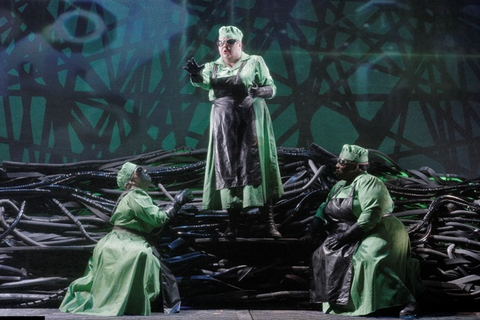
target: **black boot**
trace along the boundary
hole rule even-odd
[[[240,213],[240,211],[236,209],[227,209],[228,214],[229,218],[229,223],[224,235],[227,238],[236,238],[237,234],[237,220]]]
[[[400,318],[412,318],[416,316],[418,311],[417,304],[416,302],[408,302],[400,312],[399,315]]]
[[[273,206],[272,204],[268,204],[265,208],[266,224],[266,235],[273,238],[277,239],[283,237],[277,229],[273,216]]]

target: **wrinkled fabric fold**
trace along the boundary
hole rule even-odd
[[[312,303],[331,302],[340,305],[344,305],[348,304],[350,296],[350,291],[353,275],[353,256],[358,246],[359,241],[346,245],[338,250],[330,250],[322,244],[312,255],[312,261],[313,283],[310,298]],[[345,223],[344,227],[338,229],[338,232],[344,232],[348,229],[349,225]]]
[[[151,315],[151,301],[155,300],[160,293],[160,262],[154,255],[150,246],[143,237],[121,230],[113,230],[98,242],[93,254],[88,263],[84,276],[72,282],[60,307],[60,311],[91,315],[116,316],[127,314]]]
[[[214,118],[215,162],[216,186],[217,190],[228,188],[241,187],[248,185],[258,186],[261,181],[258,147],[255,131],[253,109],[244,109],[237,106],[232,98],[226,97],[215,99],[214,106]]]
[[[330,302],[341,305],[345,305],[349,302],[351,283],[353,275],[352,265],[352,259],[359,242],[350,243],[337,250],[329,250],[325,245],[330,237],[334,237],[334,235],[346,232],[355,222],[357,218],[352,211],[353,203],[354,187],[347,198],[334,198],[329,201],[325,207],[324,211],[326,216],[332,221],[336,221],[335,225],[330,225],[329,234],[323,243],[314,253],[312,257],[313,284],[311,292],[311,303]]]
[[[233,76],[220,78],[214,77],[212,80],[212,86],[216,97],[213,108],[213,132],[216,185],[217,190],[230,188],[243,187],[247,185],[258,186],[261,182],[260,164],[258,152],[258,144],[256,134],[255,121],[253,110],[250,105],[241,106],[244,101],[249,101],[245,87],[239,75],[245,63],[240,66],[239,72]]]

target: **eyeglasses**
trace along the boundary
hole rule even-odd
[[[144,167],[138,166],[135,168],[135,172],[138,174],[141,174],[146,172],[146,169],[142,168]]]
[[[225,40],[218,40],[217,42],[217,46],[220,47],[224,45],[226,42],[228,45],[232,45],[234,44],[239,40],[233,39],[229,39]]]
[[[350,164],[354,162],[341,158],[340,157],[337,161],[337,165],[338,164],[342,166],[347,166],[345,165]]]

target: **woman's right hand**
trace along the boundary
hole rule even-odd
[[[181,205],[181,206],[188,202],[192,201],[193,199],[193,195],[191,191],[187,188],[178,193],[174,198],[174,202],[175,202]]]
[[[187,60],[187,62],[185,66],[183,68],[193,76],[195,76],[199,75],[201,71],[204,67],[205,66],[204,64],[200,65],[198,65],[193,56],[190,60]]]

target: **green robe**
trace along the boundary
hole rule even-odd
[[[418,260],[411,258],[411,250],[409,237],[404,225],[394,215],[389,215],[392,211],[394,205],[388,191],[382,181],[364,171],[351,184],[346,186],[344,181],[339,181],[332,189],[327,198],[327,202],[333,198],[345,198],[349,197],[352,187],[355,187],[352,212],[357,218],[357,223],[365,233],[353,256],[353,277],[350,292],[350,298],[347,305],[341,305],[325,302],[323,306],[323,312],[355,316],[366,315],[380,309],[404,305],[409,302],[414,302],[416,296],[423,288],[419,274],[419,264]],[[327,227],[332,221],[326,219],[323,212],[324,204],[317,211],[316,216],[327,222]],[[328,275],[331,276],[340,277],[343,275]]]
[[[265,205],[269,200],[280,197],[283,193],[283,188],[279,168],[275,138],[270,114],[264,99],[255,97],[253,105],[255,126],[258,143],[258,149],[262,180],[260,186],[247,185],[243,187],[217,190],[216,186],[213,131],[212,124],[209,131],[209,143],[205,173],[203,200],[203,209],[218,209],[260,207]],[[228,77],[236,75],[243,61],[247,61],[240,75],[246,91],[254,82],[260,86],[270,86],[273,90],[273,97],[276,93],[276,87],[268,69],[262,57],[255,55],[242,54],[241,58],[233,68],[226,67],[221,57],[215,61],[206,63],[200,78],[192,77],[192,85],[209,90],[209,100],[212,101],[216,98],[211,85],[212,71],[217,64],[217,78]],[[211,111],[210,123],[213,124],[213,107]]]
[[[153,253],[151,247],[144,237],[128,231],[114,229],[97,243],[92,256],[89,260],[84,276],[72,282],[60,307],[60,311],[90,315],[117,316],[125,314],[138,315],[151,315],[151,303],[160,295],[160,263]],[[120,201],[111,219],[112,225],[136,230],[145,233],[150,233],[153,229],[161,227],[168,221],[168,215],[154,204],[151,198],[144,190],[137,188],[127,193]]]

